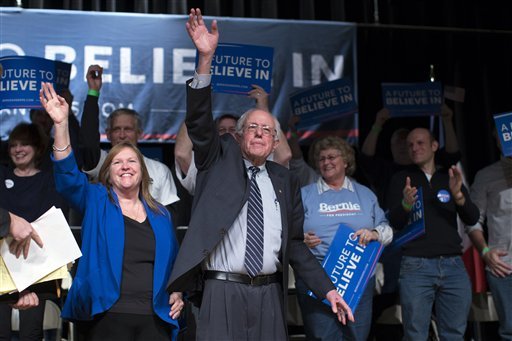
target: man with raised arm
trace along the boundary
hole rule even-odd
[[[201,291],[202,303],[197,324],[197,340],[218,340],[222,339],[287,340],[286,306],[289,264],[299,273],[318,297],[327,298],[342,324],[353,319],[352,312],[338,293],[324,271],[304,243],[302,227],[304,215],[298,184],[291,176],[287,169],[266,159],[278,144],[279,123],[269,112],[259,109],[251,109],[238,120],[235,138],[230,134],[218,135],[212,115],[210,73],[212,60],[219,38],[217,22],[213,21],[210,32],[204,22],[199,9],[191,9],[187,25],[187,31],[199,54],[198,64],[194,78],[187,82],[187,107],[186,124],[190,138],[193,143],[198,174],[191,221],[178,255],[169,283],[168,290]]]
[[[84,164],[82,169],[95,181],[98,177],[99,171],[108,153],[100,148],[99,119],[99,108],[98,101],[102,84],[102,78],[103,68],[98,65],[91,65],[88,69],[86,77],[89,88],[81,120],[81,128],[80,132],[81,150]],[[106,131],[107,137],[113,146],[126,140],[136,146],[142,134],[142,129],[140,117],[136,111],[126,108],[121,108],[112,112],[107,119],[107,126]],[[147,167],[151,180],[150,193],[157,201],[165,206],[168,206],[179,200],[175,183],[169,168],[164,164],[159,161],[144,157],[144,161]]]

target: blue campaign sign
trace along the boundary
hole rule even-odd
[[[172,15],[2,8],[0,12],[0,57],[14,55],[34,56],[71,63],[70,89],[74,97],[72,108],[79,120],[88,89],[85,76],[88,67],[94,63],[103,66],[103,84],[99,96],[100,116],[100,134],[105,132],[107,116],[115,109],[126,107],[136,110],[142,118],[143,142],[173,142],[186,113],[186,81],[194,76],[196,51],[185,29],[188,15]],[[345,78],[352,79],[357,90],[356,65],[356,26],[351,23],[220,17],[203,17],[209,28],[212,20],[217,19],[220,35],[220,43],[237,43],[272,48],[274,52],[271,75],[272,87],[269,97],[269,107],[283,125],[288,121],[291,110],[289,106],[289,93],[330,80]],[[255,105],[254,100],[250,97],[214,92],[212,104],[215,117],[225,114],[240,115]],[[0,137],[4,141],[15,125],[23,121],[29,121],[28,108],[0,109]],[[342,127],[357,141],[357,121],[354,117]],[[330,128],[318,125],[314,131]],[[301,39],[290,39],[291,35]]]
[[[350,227],[344,224],[340,224],[336,234],[323,261],[322,265],[324,269],[340,294],[354,313],[367,284],[373,273],[376,265],[383,249],[382,245],[375,241],[371,242],[366,246],[359,245],[357,237],[354,237],[355,231]],[[330,303],[324,298],[324,304],[330,305]],[[309,290],[308,294],[314,297],[313,293]]]
[[[499,114],[494,116],[495,123],[497,131],[500,141],[502,154],[505,156],[512,156],[512,112],[505,113]]]
[[[441,82],[424,82],[422,83],[381,83],[382,90],[383,106],[390,111],[390,115],[394,117],[401,116],[421,116],[437,114],[441,113],[441,107],[443,103],[443,94]]]
[[[43,58],[27,56],[8,56],[0,58],[0,62],[2,73],[0,81],[0,109],[11,108],[41,108],[39,97],[39,91],[41,88],[41,82],[46,82],[53,83],[57,92],[69,86],[71,64],[58,61],[48,60]]]
[[[261,86],[267,93],[271,93],[271,88],[273,57],[274,50],[272,47],[249,45],[220,43],[217,48],[212,63],[212,85],[213,91],[223,93],[246,94],[252,89],[251,85],[254,84]]]
[[[352,82],[347,78],[343,78],[336,80],[327,82],[302,90],[294,92],[290,97],[290,104],[292,108],[292,114],[300,117],[299,128],[306,127],[319,122],[323,122],[342,117],[348,115],[356,113],[358,109],[357,102],[355,96]]]
[[[422,188],[419,186],[417,193],[417,199],[414,204],[413,207],[409,213],[409,217],[407,225],[398,233],[394,236],[393,241],[388,247],[390,249],[398,248],[410,241],[424,234],[425,234],[425,220],[424,216]]]

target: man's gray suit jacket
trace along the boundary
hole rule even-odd
[[[189,135],[193,143],[195,162],[198,169],[197,182],[190,223],[177,257],[168,285],[168,291],[194,292],[201,291],[203,283],[201,265],[223,238],[239,214],[249,195],[249,182],[239,143],[229,133],[219,137],[213,119],[211,101],[211,87],[193,89],[187,84],[187,106],[186,123]],[[281,251],[279,257],[283,271],[282,281],[283,299],[286,306],[288,283],[288,265],[290,264],[318,297],[324,297],[334,286],[316,259],[304,243],[303,226],[304,215],[298,182],[287,169],[271,161],[266,161],[266,167],[281,209],[282,229]]]

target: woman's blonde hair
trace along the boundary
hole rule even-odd
[[[335,136],[328,136],[318,140],[314,143],[313,150],[313,154],[315,162],[315,165],[318,169],[319,156],[321,151],[328,149],[334,149],[339,150],[342,158],[347,165],[345,172],[347,176],[352,176],[356,169],[355,156],[355,152],[353,148],[343,139],[339,137]]]
[[[162,214],[160,206],[155,199],[151,196],[149,188],[153,180],[150,178],[149,173],[145,164],[143,156],[139,149],[136,146],[129,142],[121,142],[111,148],[99,172],[99,182],[105,186],[109,194],[110,199],[114,202],[112,194],[112,186],[110,176],[110,170],[113,159],[125,148],[129,148],[134,151],[141,166],[141,172],[140,195],[148,205],[153,212]]]

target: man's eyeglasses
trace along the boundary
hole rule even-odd
[[[339,154],[337,155],[329,155],[325,157],[320,157],[318,160],[319,163],[322,163],[326,161],[332,162],[333,161],[342,155]]]
[[[259,128],[260,129],[261,129],[263,137],[264,136],[274,136],[275,134],[275,129],[274,129],[267,125],[263,125],[261,126],[255,123],[251,123],[245,126],[245,131],[250,133],[252,134],[256,134]]]

